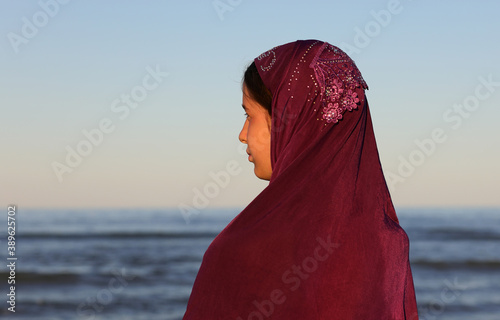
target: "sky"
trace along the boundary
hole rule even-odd
[[[0,16],[0,98],[2,103],[0,121],[0,205],[17,204],[19,208],[171,208],[192,212],[214,207],[244,207],[268,184],[255,177],[238,136],[244,121],[244,112],[241,106],[241,78],[245,68],[255,57],[275,46],[300,39],[319,39],[341,47],[354,59],[370,88],[367,93],[382,165],[396,207],[436,207],[499,206],[500,120],[500,42],[496,40],[500,29],[500,1],[403,0],[363,1],[269,1],[258,0],[148,1],[83,1],[73,0],[3,1]]]

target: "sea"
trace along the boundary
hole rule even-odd
[[[22,320],[68,319],[173,320],[182,319],[193,283],[205,251],[212,240],[241,209],[206,209],[186,221],[180,211],[175,209],[56,209],[25,209],[18,207],[15,214],[15,244],[7,240],[7,208],[0,213],[4,227],[0,227],[0,294],[0,318]],[[397,210],[400,222],[410,238],[410,255],[420,319],[475,320],[500,320],[500,208],[401,208]],[[15,245],[14,256],[8,256],[8,246]],[[16,257],[14,269],[9,258]],[[13,293],[9,279],[15,280]],[[15,304],[12,309],[12,296]]]

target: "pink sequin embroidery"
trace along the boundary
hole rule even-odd
[[[315,77],[320,88],[320,92],[323,102],[322,115],[321,119],[329,123],[336,123],[342,119],[343,114],[346,110],[351,111],[357,108],[360,100],[355,90],[359,87],[366,89],[368,88],[354,62],[343,51],[336,47],[325,42],[312,62],[310,66],[314,69]]]

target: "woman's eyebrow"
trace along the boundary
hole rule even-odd
[[[247,109],[245,105],[243,103],[242,106],[245,111],[247,111]]]

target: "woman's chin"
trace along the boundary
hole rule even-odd
[[[269,181],[271,177],[271,173],[266,172],[262,172],[262,170],[258,170],[260,169],[256,166],[255,165],[254,172],[257,178],[264,180]]]

